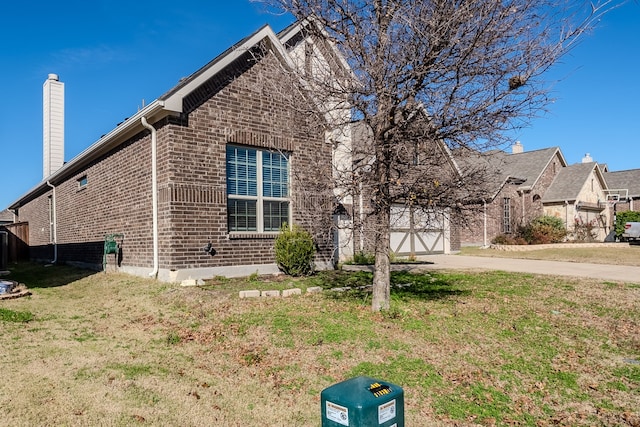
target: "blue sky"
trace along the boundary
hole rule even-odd
[[[0,13],[0,81],[3,96],[0,106],[0,209],[5,208],[42,180],[42,86],[49,73],[57,73],[65,84],[65,160],[70,160],[145,104],[151,102],[233,44],[268,23],[278,32],[292,21],[292,17],[266,14],[262,5],[243,0],[216,1],[208,0],[173,1],[121,0],[77,0],[53,2],[35,1],[3,1]],[[526,150],[560,146],[569,163],[578,162],[587,151],[596,161],[608,164],[611,170],[640,168],[640,107],[640,73],[640,3],[631,2],[607,15],[594,33],[586,38],[548,77],[553,84],[552,96],[556,99],[545,115],[535,120],[530,127],[513,135],[515,139],[521,140]]]

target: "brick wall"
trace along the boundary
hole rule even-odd
[[[318,228],[318,219],[330,220],[330,174],[331,146],[324,141],[323,134],[305,125],[306,119],[285,106],[292,104],[285,99],[292,91],[274,91],[275,85],[260,84],[265,79],[277,79],[281,67],[271,55],[267,56],[205,99],[193,103],[194,109],[185,117],[155,123],[158,144],[159,258],[160,268],[171,270],[236,265],[274,263],[273,235],[234,235],[227,232],[226,201],[226,168],[225,149],[227,142],[291,152],[293,221],[308,229]],[[102,244],[105,234],[123,233],[121,265],[148,268],[153,264],[152,241],[151,153],[149,132],[145,130],[56,187],[59,257],[61,261],[78,261],[99,265],[102,261]],[[49,242],[47,198],[51,192],[42,195],[20,208],[20,220],[30,222],[32,245],[46,246]],[[331,253],[330,241],[318,239],[319,259],[327,259]],[[210,241],[217,252],[214,256],[205,253],[202,248]],[[313,194],[303,191],[307,182],[314,182],[316,189]],[[78,180],[86,176],[88,185],[80,189]],[[328,210],[320,212],[319,205]]]
[[[486,211],[487,223],[487,243],[491,243],[492,239],[503,233],[504,198],[509,198],[511,207],[511,228],[514,233],[518,226],[525,224],[537,217],[543,215],[542,197],[553,181],[561,167],[557,154],[540,175],[534,187],[522,194],[517,191],[531,184],[526,182],[522,185],[506,184],[494,199],[487,203]],[[458,218],[460,240],[463,245],[482,245],[484,237],[484,210],[482,205],[467,206],[467,212]]]

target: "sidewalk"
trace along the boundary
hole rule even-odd
[[[421,265],[419,269],[432,270],[442,269],[451,270],[494,270],[529,273],[561,276],[582,277],[620,282],[640,283],[640,267],[615,265],[595,264],[553,261],[520,259],[450,255],[431,255],[423,257],[423,259],[434,264]]]

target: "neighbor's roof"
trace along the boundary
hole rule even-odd
[[[566,162],[558,146],[548,148],[511,154],[504,155],[504,165],[502,171],[504,179],[509,177],[514,178],[520,178],[525,180],[523,185],[531,187],[535,186],[542,174],[553,159],[557,153],[562,166],[566,166]]]
[[[640,197],[640,169],[632,169],[628,170],[611,172],[605,172],[603,175],[609,189],[628,189],[628,197]]]
[[[466,151],[456,150],[454,156],[457,162],[462,165],[462,169],[473,172],[486,168],[488,172],[482,175],[486,178],[484,183],[487,192],[491,198],[495,197],[507,182],[520,182],[523,187],[533,188],[536,184],[547,167],[556,155],[560,160],[560,166],[562,170],[567,163],[558,146],[542,149],[513,154],[498,150],[494,150],[479,154]]]
[[[14,220],[13,213],[11,212],[7,209],[0,211],[0,223],[14,222],[12,221]]]
[[[579,163],[571,165],[561,169],[547,191],[542,198],[542,203],[548,203],[570,201],[575,201],[592,172],[595,170],[604,187],[606,185],[597,163],[592,162],[586,163]]]

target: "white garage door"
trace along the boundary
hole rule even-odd
[[[448,240],[446,237],[446,232],[448,225],[448,221],[446,213],[441,210],[436,210],[427,212],[402,205],[398,205],[391,208],[391,222],[390,243],[391,249],[395,254],[400,256],[421,255],[448,253]]]

